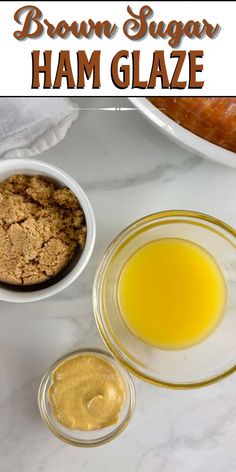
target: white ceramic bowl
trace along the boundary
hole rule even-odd
[[[0,300],[11,302],[31,302],[44,299],[56,294],[71,284],[82,272],[86,266],[91,256],[94,247],[96,231],[95,221],[93,211],[89,201],[86,195],[78,183],[63,171],[50,164],[36,160],[20,159],[9,159],[0,161],[0,183],[12,175],[20,174],[29,175],[42,175],[55,181],[61,186],[67,187],[77,196],[85,215],[87,227],[87,235],[85,247],[81,254],[77,252],[65,268],[56,276],[51,279],[46,283],[24,287],[0,283]]]
[[[130,98],[130,100],[143,114],[146,118],[152,122],[152,124],[165,134],[170,139],[193,153],[210,160],[231,167],[236,168],[236,153],[232,152],[214,144],[213,144],[189,131],[168,117],[151,103],[147,98]]]

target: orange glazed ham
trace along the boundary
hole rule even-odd
[[[213,98],[201,97],[154,97],[149,100],[161,111],[176,122],[202,138],[229,150],[236,152],[236,98],[230,97]]]

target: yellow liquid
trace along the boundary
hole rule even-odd
[[[165,349],[181,349],[195,344],[210,334],[218,324],[224,312],[226,297],[226,289],[223,275],[218,265],[208,252],[196,244],[183,239],[169,238],[150,242],[136,251],[129,259],[122,270],[119,282],[118,293],[120,308],[124,318],[130,329],[134,334],[149,344]]]

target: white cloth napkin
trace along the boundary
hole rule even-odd
[[[50,98],[22,98],[0,98],[0,157],[32,157],[52,147],[65,137],[67,131],[71,125],[77,118],[78,112],[69,98],[58,98],[54,97]]]

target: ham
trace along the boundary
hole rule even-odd
[[[236,152],[236,98],[232,97],[154,97],[149,100],[161,111],[176,122],[193,133],[213,143],[231,151]]]

